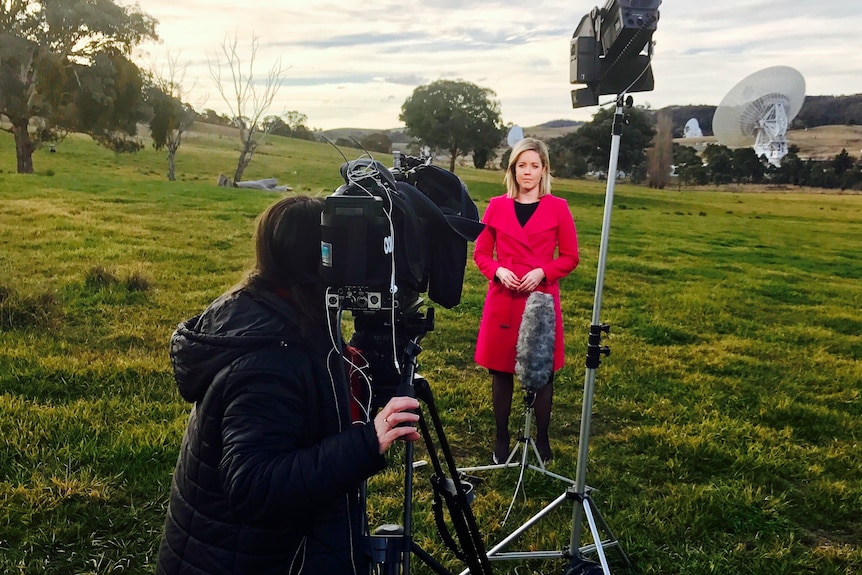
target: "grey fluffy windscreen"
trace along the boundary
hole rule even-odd
[[[553,295],[540,292],[532,292],[528,298],[520,325],[516,347],[516,357],[515,372],[518,377],[521,387],[529,391],[535,391],[547,384],[553,370],[553,363],[555,347],[555,328],[556,318]]]

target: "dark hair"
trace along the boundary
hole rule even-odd
[[[292,196],[283,199],[270,206],[258,217],[255,235],[255,266],[244,284],[286,293],[304,318],[315,323],[325,321],[325,309],[324,298],[325,286],[321,272],[321,245],[320,222],[324,204],[320,200],[306,196]]]

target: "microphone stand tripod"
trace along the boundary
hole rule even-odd
[[[575,483],[569,490],[569,495],[574,500],[572,536],[568,552],[571,561],[562,575],[610,575],[610,570],[604,548],[616,548],[629,568],[631,563],[591,498],[591,488],[586,485],[588,447],[595,385],[596,370],[600,364],[602,355],[610,355],[610,348],[601,344],[602,333],[610,333],[610,326],[600,322],[600,314],[614,191],[624,116],[624,107],[631,108],[633,101],[623,93],[617,96],[613,126],[606,192],[595,292],[587,355],[583,402]],[[581,546],[585,517],[594,543]],[[585,559],[583,553],[597,552],[601,566]]]
[[[487,465],[458,468],[461,473],[519,467],[519,476],[514,490],[512,499],[501,525],[505,525],[512,511],[520,491],[527,495],[523,487],[525,474],[528,469],[565,482],[569,484],[575,484],[572,479],[552,472],[547,469],[538,451],[532,432],[532,427],[534,414],[533,403],[535,396],[535,391],[525,391],[524,404],[525,415],[524,426],[521,436],[509,454],[505,461],[495,463]],[[489,555],[492,559],[515,558],[524,558],[523,553],[499,553],[504,546],[499,545],[489,551]],[[529,552],[529,557],[547,557],[546,552],[534,552]],[[535,458],[536,464],[531,463],[529,459],[531,455]],[[542,515],[551,510],[546,507],[543,511]],[[514,539],[510,537],[506,539],[506,544]],[[515,533],[520,534],[524,529],[518,529]],[[551,556],[559,556],[558,552]]]

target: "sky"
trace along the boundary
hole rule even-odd
[[[558,119],[589,121],[599,107],[572,109],[570,91],[584,86],[569,84],[569,43],[581,18],[606,1],[560,0],[266,0],[137,0],[142,10],[157,19],[160,42],[140,45],[136,58],[142,66],[164,73],[171,57],[183,68],[188,101],[198,110],[209,108],[223,114],[229,111],[210,74],[211,64],[226,60],[221,45],[235,38],[245,69],[249,65],[252,37],[259,39],[253,75],[262,79],[273,66],[281,66],[284,80],[268,116],[297,111],[307,116],[309,129],[359,128],[388,130],[404,126],[398,117],[403,103],[417,87],[442,79],[466,81],[493,91],[504,123],[527,127]],[[796,68],[806,80],[806,95],[845,95],[862,93],[862,3],[858,0],[663,0],[654,39],[654,91],[633,94],[635,104],[657,109],[672,105],[718,105],[726,93],[743,78],[766,67],[781,65]],[[610,103],[614,96],[604,96],[600,104]]]

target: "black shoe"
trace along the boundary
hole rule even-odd
[[[495,448],[492,454],[492,461],[496,464],[506,463],[509,455],[509,444],[510,438],[507,437],[502,440],[498,438],[495,442]]]
[[[536,448],[539,456],[543,466],[549,464],[553,459],[553,453],[549,444],[541,444],[537,441]]]

